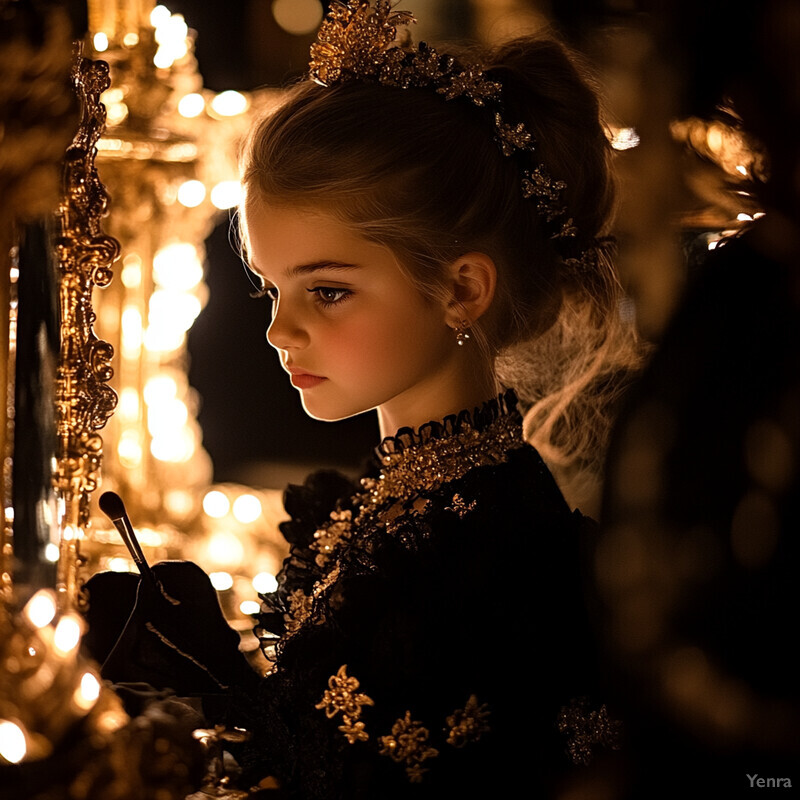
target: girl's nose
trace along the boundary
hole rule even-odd
[[[266,338],[273,347],[280,350],[294,349],[304,347],[308,342],[308,335],[297,316],[290,313],[289,309],[284,306],[278,301],[273,312],[273,317],[267,329]]]

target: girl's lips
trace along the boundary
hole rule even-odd
[[[301,389],[307,389],[312,388],[326,380],[326,378],[306,373],[300,373],[296,374],[291,374],[291,382],[294,387]]]

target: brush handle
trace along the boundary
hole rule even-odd
[[[101,497],[100,506],[118,531],[141,575],[146,579],[161,593],[161,587],[147,562],[139,542],[121,499],[116,493],[107,492]]]

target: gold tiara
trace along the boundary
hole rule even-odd
[[[412,45],[407,27],[405,41],[398,41],[398,28],[416,21],[409,11],[393,11],[391,0],[348,0],[341,2],[334,0],[310,51],[309,78],[326,87],[350,81],[371,82],[399,88],[431,88],[448,100],[464,97],[478,107],[491,109],[495,140],[504,156],[522,155],[535,166],[522,168],[521,183],[523,196],[534,201],[554,240],[570,240],[576,237],[577,231],[562,198],[566,183],[552,178],[536,153],[536,140],[521,121],[510,125],[503,117],[502,84],[486,76],[478,64],[463,63],[448,54],[441,54],[425,43]]]

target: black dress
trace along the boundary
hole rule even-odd
[[[285,504],[292,519],[281,526],[291,546],[275,593],[264,596],[257,632],[275,667],[255,687],[231,692],[226,703],[206,710],[214,722],[245,727],[253,737],[234,752],[250,785],[272,775],[281,785],[281,796],[302,798],[487,797],[487,792],[554,798],[569,781],[584,780],[595,744],[614,746],[617,726],[596,696],[596,673],[584,602],[579,543],[591,521],[569,508],[538,453],[524,441],[515,395],[510,391],[477,409],[386,438],[377,449],[374,465],[358,487],[334,471],[319,472],[286,491]]]

